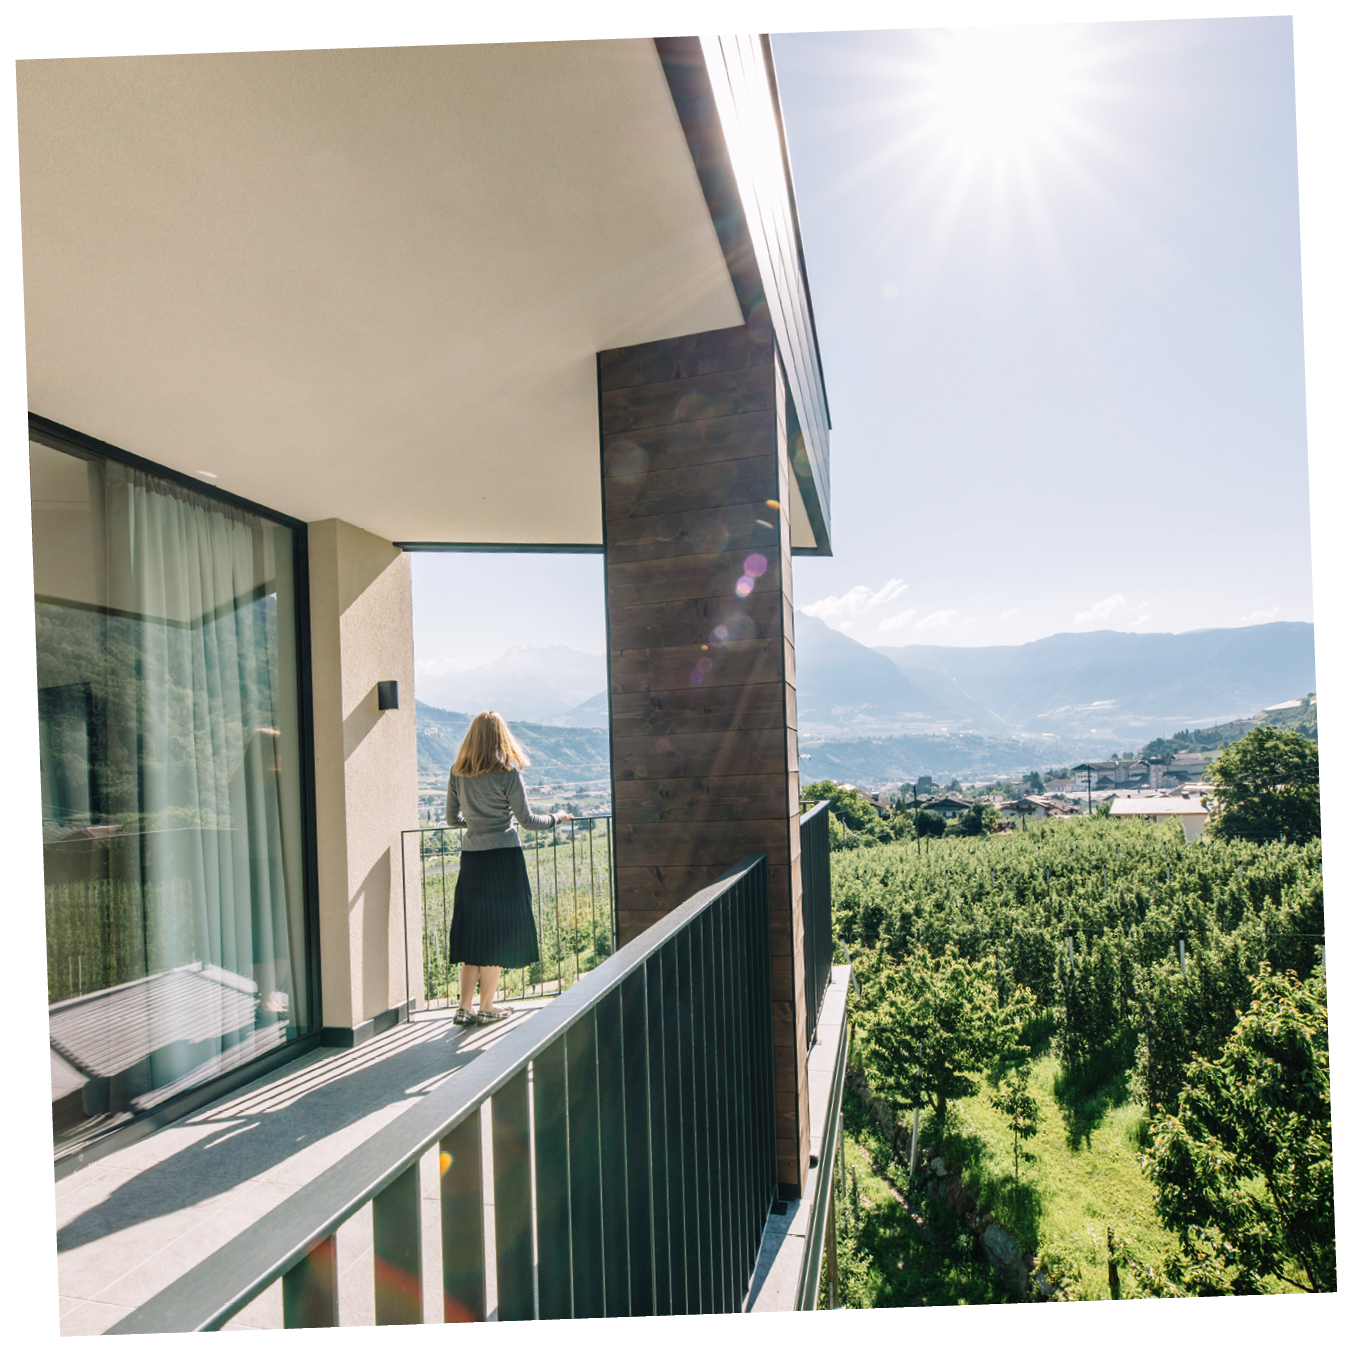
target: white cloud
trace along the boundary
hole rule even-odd
[[[999,619],[1004,621],[1019,614],[1019,608],[1011,608],[1001,614]]]
[[[801,607],[806,614],[825,620],[841,616],[857,616],[894,599],[909,586],[900,579],[891,579],[879,589],[874,591],[864,585],[859,585],[842,595],[828,597]]]
[[[1121,594],[1115,594],[1096,603],[1089,611],[1075,613],[1074,619],[1076,624],[1083,624],[1091,621],[1107,619],[1114,612],[1127,606],[1126,598]]]
[[[1150,622],[1152,618],[1150,614],[1145,613],[1132,619],[1129,623],[1134,626],[1140,626]]]
[[[892,600],[906,590],[908,585],[900,579],[892,579],[869,598],[868,606],[875,607]]]
[[[1273,621],[1278,617],[1280,608],[1276,607],[1265,611],[1258,610],[1240,618],[1240,624],[1244,625],[1264,623]]]
[[[825,620],[845,614],[853,614],[860,610],[865,600],[870,594],[870,590],[862,585],[841,596],[830,596],[817,602],[805,605],[802,609],[805,613]]]
[[[917,629],[944,627],[949,626],[959,615],[958,610],[942,610],[930,614],[917,623]]]
[[[880,622],[878,628],[882,632],[887,632],[905,627],[913,617],[917,614],[916,609],[909,609],[904,612]]]
[[[885,299],[890,300],[896,299],[900,292],[899,286],[891,281],[886,281],[881,288],[881,294]]]

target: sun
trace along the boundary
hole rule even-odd
[[[949,151],[965,160],[988,159],[998,163],[1027,158],[1068,131],[1079,90],[1077,58],[1067,30],[1033,27],[959,29],[936,35],[930,58],[917,68],[916,107]]]

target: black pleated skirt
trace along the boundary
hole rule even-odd
[[[449,939],[449,961],[477,966],[522,967],[539,960],[539,945],[532,909],[532,895],[523,850],[518,846],[462,853],[454,894],[454,906]]]

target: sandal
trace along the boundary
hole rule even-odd
[[[513,1013],[511,1008],[501,1007],[486,1011],[481,1009],[475,1017],[476,1024],[483,1026],[508,1019]]]

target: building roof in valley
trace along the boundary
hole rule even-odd
[[[1208,810],[1201,801],[1180,796],[1137,796],[1130,798],[1116,798],[1112,803],[1110,809],[1111,816],[1208,816]]]
[[[1077,811],[1075,806],[1069,802],[1042,795],[1027,795],[1002,806],[1020,813],[1033,813],[1040,809],[1051,815],[1064,815]]]

